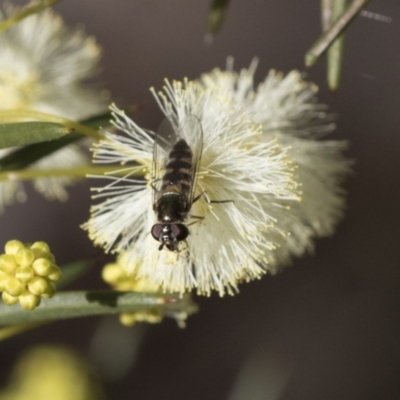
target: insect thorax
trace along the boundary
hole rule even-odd
[[[155,209],[157,216],[157,220],[161,222],[171,223],[174,222],[180,222],[186,219],[187,213],[187,202],[182,194],[178,193],[170,192],[165,192],[159,199],[156,204]]]

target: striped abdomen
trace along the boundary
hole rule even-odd
[[[187,196],[190,190],[193,178],[193,167],[192,162],[193,154],[188,144],[184,139],[180,139],[174,146],[169,154],[165,173],[162,179],[161,193],[175,192],[175,193],[179,192],[183,195]]]

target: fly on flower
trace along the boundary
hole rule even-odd
[[[153,153],[153,208],[157,217],[157,223],[152,226],[151,233],[154,239],[161,242],[159,251],[166,247],[169,251],[179,252],[180,243],[188,237],[189,231],[184,222],[189,218],[189,213],[193,202],[199,198],[201,194],[195,198],[196,181],[202,153],[203,141],[202,127],[198,118],[193,115],[187,115],[180,124],[166,118],[161,125],[155,137]]]
[[[255,63],[240,72],[215,70],[193,81],[166,81],[162,92],[152,92],[167,120],[156,135],[140,127],[114,105],[115,126],[126,135],[106,134],[106,139],[95,145],[94,160],[100,163],[119,162],[125,174],[122,178],[120,166],[113,176],[107,174],[108,184],[97,188],[95,198],[104,200],[92,207],[90,220],[84,226],[93,240],[108,251],[125,254],[127,270],[155,284],[164,292],[183,293],[196,289],[197,293],[209,295],[215,289],[220,295],[237,293],[240,283],[260,278],[265,273],[275,273],[281,265],[313,248],[313,238],[330,235],[343,212],[344,196],[340,183],[350,168],[343,153],[346,143],[320,138],[334,128],[323,105],[316,103],[315,85],[303,81],[300,73],[294,71],[285,76],[272,70],[262,84],[256,86],[253,79]],[[234,200],[234,204],[210,207],[209,203],[224,203]],[[137,172],[145,173],[145,179],[137,179]],[[153,174],[146,173],[153,168]]]

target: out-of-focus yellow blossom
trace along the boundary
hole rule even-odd
[[[102,85],[97,81],[100,70],[101,49],[93,36],[88,36],[82,27],[68,28],[60,16],[50,8],[43,12],[30,16],[12,27],[0,35],[0,110],[11,110],[28,109],[78,121],[106,111],[110,93],[101,89]],[[77,144],[70,144],[30,164],[28,168],[33,170],[64,169],[88,165],[87,153]],[[65,201],[69,197],[66,188],[76,181],[70,177],[56,177],[38,178],[32,181],[35,189],[47,199]],[[23,183],[18,180],[0,181],[0,214],[4,207],[18,201],[25,201],[26,195]],[[0,21],[13,18],[21,9],[7,3],[0,6]],[[0,158],[10,153],[11,149],[0,149]]]
[[[105,398],[99,385],[93,377],[89,368],[78,356],[71,351],[65,348],[57,346],[41,346],[28,350],[17,363],[12,373],[9,386],[4,390],[0,392],[0,400],[99,400]]]
[[[146,293],[155,293],[160,292],[159,286],[152,283],[145,279],[138,278],[133,270],[131,273],[127,272],[126,263],[123,255],[118,257],[115,263],[108,264],[103,268],[102,275],[103,280],[110,285],[113,289],[121,291],[130,291]],[[158,323],[162,321],[163,315],[159,308],[154,308],[142,311],[122,313],[119,318],[121,323],[127,326],[131,326],[138,322]]]
[[[139,277],[136,272],[141,261],[137,259],[135,263],[135,267],[132,271],[128,272],[126,255],[122,254],[117,259],[115,263],[108,264],[103,268],[102,275],[103,280],[109,284],[113,289],[123,291],[129,291],[143,293],[162,293],[161,287],[153,283],[146,279]],[[131,326],[138,322],[147,322],[153,324],[159,323],[166,316],[173,317],[181,328],[185,327],[185,322],[188,316],[188,311],[183,310],[165,311],[164,308],[154,307],[143,311],[127,312],[121,314],[119,318],[122,325]],[[186,305],[191,304],[191,308],[190,313],[194,312],[195,307],[189,301]]]
[[[36,242],[32,244],[24,244],[17,240],[11,240],[6,243],[5,248],[5,254],[0,254],[0,291],[2,291],[2,299],[5,304],[12,305],[19,301],[22,307],[27,310],[32,310],[40,304],[41,298],[50,298],[54,295],[56,290],[55,283],[61,276],[61,270],[55,263],[55,257],[50,251],[49,246],[44,242]]]

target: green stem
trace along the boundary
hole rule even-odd
[[[8,18],[7,20],[0,22],[0,33],[4,32],[20,21],[33,14],[40,12],[46,8],[51,6],[60,1],[61,0],[43,0],[38,4],[35,2],[28,5],[22,9],[22,11]]]
[[[39,307],[32,311],[27,311],[18,305],[10,306],[4,304],[0,304],[0,325],[8,325],[24,323],[35,323],[47,321],[99,315],[114,314],[118,314],[124,312],[131,312],[142,311],[147,309],[160,308],[167,313],[182,312],[186,312],[188,315],[194,313],[198,307],[187,298],[180,299],[173,295],[140,293],[134,292],[122,292],[107,290],[100,291],[83,291],[65,292],[57,293],[52,299],[43,299]]]
[[[81,167],[58,169],[26,169],[0,172],[0,181],[32,180],[41,178],[56,177],[63,177],[84,178],[90,175],[102,175],[125,176],[127,173],[126,167],[110,166],[85,166]],[[144,176],[144,171],[145,167],[139,165],[135,171],[132,166],[132,171],[129,171],[131,176]]]
[[[331,26],[332,22],[332,12],[333,4],[334,0],[321,0],[321,20],[322,28],[323,32],[327,31]]]
[[[342,15],[333,25],[329,30],[320,37],[305,55],[305,63],[307,67],[312,66],[327,49],[330,45],[348,26],[352,22],[359,12],[370,0],[353,0],[351,4],[347,7],[345,12]]]
[[[118,167],[102,167],[88,166],[86,167],[52,169],[24,169],[4,172],[0,172],[0,181],[27,181],[35,179],[52,177],[57,178],[64,177],[85,178],[89,175],[107,175],[107,173],[114,176],[122,176],[126,175],[127,171],[115,172]],[[138,173],[145,167],[137,167],[137,171],[130,171],[130,175],[137,176],[143,176],[143,174]]]
[[[103,135],[99,132],[93,129],[79,123],[57,116],[53,115],[32,110],[22,109],[15,110],[4,110],[0,111],[0,121],[5,122],[11,122],[18,121],[16,122],[26,121],[27,119],[39,121],[44,122],[49,122],[58,123],[64,126],[72,131],[77,131],[93,139],[98,140],[103,139]]]
[[[328,82],[328,86],[331,91],[336,91],[338,88],[340,80],[343,63],[344,37],[344,33],[341,33],[335,40],[329,48],[327,54],[328,76],[327,78]],[[332,12],[332,22],[334,23],[345,11],[347,4],[347,0],[336,0],[333,5]]]

